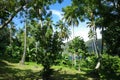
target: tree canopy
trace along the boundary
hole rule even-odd
[[[5,61],[1,62],[2,59],[5,58],[11,61],[16,62],[22,61],[22,63],[27,64],[24,62],[37,62],[37,63],[42,65],[44,71],[40,72],[39,72],[42,76],[43,80],[51,80],[51,77],[57,74],[51,74],[54,73],[54,72],[51,68],[55,65],[61,66],[66,66],[72,68],[70,69],[75,68],[75,69],[79,67],[79,73],[80,71],[80,67],[87,75],[94,74],[97,80],[98,79],[116,79],[120,77],[120,58],[119,60],[120,54],[120,4],[120,0],[71,0],[71,5],[67,6],[62,9],[63,14],[63,18],[56,23],[52,20],[52,11],[50,11],[50,5],[57,3],[62,3],[63,0],[0,0],[0,65],[6,65],[7,65],[7,66],[3,67],[0,66],[0,73],[2,73],[4,73],[4,68],[9,70],[8,71],[9,73],[12,68],[9,69],[8,66],[10,64]],[[88,38],[89,37],[90,38],[93,44],[93,46],[94,52],[88,52],[83,38],[79,37],[74,37],[74,27],[79,27],[80,23],[85,21],[88,28],[89,26],[90,29]],[[99,40],[103,43],[101,43],[101,48],[98,47],[97,41],[97,29],[101,30],[102,39]],[[64,40],[65,40],[69,41],[69,37],[71,34],[70,29],[71,25],[73,28],[73,37],[71,41],[64,44]],[[20,21],[20,22],[26,24],[24,25],[19,28],[14,24],[18,23],[13,19]],[[66,71],[62,71],[62,67],[60,70],[55,70],[55,73],[61,71],[61,72],[66,74]],[[72,64],[75,66],[71,66],[71,59],[73,61]],[[66,54],[64,54],[63,50],[66,50]],[[95,54],[96,52],[97,56],[96,58]],[[66,46],[67,44],[67,48],[64,48]],[[109,75],[113,75],[111,76],[109,78]],[[77,72],[77,76],[79,76],[78,74]],[[0,79],[1,78],[1,74],[0,75]],[[83,79],[87,79],[86,77]],[[68,47],[68,53],[67,51],[67,50]],[[15,70],[18,71],[20,70]],[[91,72],[88,71],[90,70]],[[69,74],[65,75],[66,76]]]

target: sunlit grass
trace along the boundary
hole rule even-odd
[[[18,63],[11,63],[7,61],[4,60],[2,61],[9,65],[13,67],[10,68],[13,68],[14,70],[14,68],[22,70],[31,70],[35,72],[42,70],[43,68],[41,64],[38,64],[34,62],[26,62],[24,63],[26,64],[22,65]]]
[[[71,68],[64,66],[52,66],[53,69],[60,71],[60,73],[64,74],[68,74],[68,73],[72,74],[81,73],[74,68],[72,66]]]
[[[4,67],[1,66],[0,69],[0,79],[9,80],[9,79],[12,80],[20,79],[23,80],[27,80],[25,79],[31,80],[36,79],[34,80],[38,79],[41,79],[41,72],[43,68],[44,67],[40,64],[38,64],[34,62],[25,62],[25,65],[21,65],[18,63],[11,63],[7,61],[4,60],[0,61],[0,62],[4,62],[1,64],[6,63],[3,65]],[[54,70],[54,73],[52,75],[55,79],[56,80],[92,80],[92,78],[87,76],[86,75],[86,71],[79,71],[72,67],[64,66],[54,66],[50,67]]]

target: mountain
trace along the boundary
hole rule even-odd
[[[86,42],[85,43],[88,48],[88,52],[93,52],[94,48],[93,47],[93,40],[89,40]],[[97,42],[98,49],[100,50],[101,53],[102,40],[100,39],[98,39]]]
[[[94,48],[93,47],[93,41],[91,40],[89,40],[86,42],[85,43],[88,48],[88,52],[93,52]],[[64,52],[62,53],[68,53],[68,50],[67,50],[69,46],[69,45],[71,42],[72,41],[67,41],[69,42],[66,42],[64,46],[61,46],[64,48]],[[102,41],[103,40],[99,39],[97,41],[98,48],[100,51],[101,53],[101,45]]]

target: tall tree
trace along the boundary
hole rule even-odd
[[[61,34],[60,32],[59,35],[61,38],[68,39],[70,34],[70,31],[68,25],[61,20],[57,22],[56,27],[59,31],[60,29]]]
[[[29,15],[30,20],[33,20],[34,18],[38,19],[38,15],[40,15],[39,13],[39,9],[41,9],[41,11],[42,15],[41,16],[44,14],[45,14],[47,8],[48,9],[49,9],[49,5],[53,4],[57,2],[61,3],[63,0],[43,0],[45,1],[41,0],[35,0],[37,1],[33,0],[0,0],[0,6],[1,4],[0,9],[0,29],[1,29],[6,26],[12,21],[13,23],[13,18],[18,16],[20,13],[21,18],[25,13],[25,11],[28,10],[30,11],[26,14]],[[26,10],[24,10],[25,9],[26,7]]]
[[[100,17],[96,14],[98,11],[98,9],[97,9],[99,5],[98,5],[100,1],[98,0],[72,0],[71,6],[67,6],[73,8],[74,10],[65,11],[67,12],[65,13],[70,15],[68,16],[74,16],[72,14],[76,15],[77,16],[72,18],[79,19],[81,21],[85,21],[83,20],[88,19],[90,21],[92,29],[94,33],[95,40],[94,41],[96,47],[94,48],[97,48],[96,42],[97,38],[96,33],[96,24],[95,26],[96,22],[96,19]],[[98,50],[96,50],[96,55],[97,53],[99,57],[99,55]]]
[[[36,26],[37,28],[35,32],[35,37],[36,41],[39,41],[39,45],[38,49],[39,48],[37,53],[36,54],[37,62],[42,64],[44,68],[43,70],[43,74],[42,77],[43,75],[43,80],[47,80],[49,79],[52,72],[51,69],[50,69],[53,64],[56,64],[56,60],[60,58],[61,53],[62,54],[61,50],[62,52],[62,47],[60,46],[64,43],[62,41],[63,39],[59,36],[59,32],[55,31],[54,33],[53,28],[53,23],[51,19],[51,18],[48,17],[43,23],[44,23],[42,27],[41,25]]]
[[[68,25],[73,27],[71,28],[73,29],[72,32],[73,30],[72,35],[73,35],[72,38],[74,38],[74,26],[78,26],[79,23],[78,16],[76,13],[74,13],[77,7],[76,6],[70,7],[72,6],[68,6],[65,8],[63,8],[64,16],[64,18],[63,18]]]
[[[119,38],[120,36],[118,35],[112,35],[115,34],[119,34],[120,32],[119,33],[119,28],[120,18],[119,20],[120,14],[120,1],[118,0],[102,0],[99,5],[101,7],[98,7],[98,14],[101,16],[99,17],[103,19],[101,20],[100,20],[98,24],[103,27],[104,27],[102,32],[103,34],[104,43],[106,43],[107,48],[107,52],[110,54],[114,55],[118,55],[120,56],[119,52],[119,48],[120,46],[116,45],[119,44]],[[107,39],[108,35],[110,35],[109,39],[108,37]],[[113,28],[114,26],[114,30]]]
[[[79,23],[78,16],[75,12],[75,11],[77,7],[75,6],[71,6],[73,7],[69,6],[65,7],[67,8],[63,8],[64,16],[64,18],[63,18],[68,25],[71,26],[72,26],[72,39],[74,39],[74,26],[78,26]],[[76,60],[74,60],[74,65],[76,65]],[[75,54],[73,52],[73,57],[75,57]]]
[[[27,38],[26,32],[26,28],[27,26],[25,21],[24,35],[24,47],[23,54],[21,59],[20,64],[24,65],[26,53],[26,44],[27,46],[26,41],[26,36]]]
[[[85,57],[87,53],[87,46],[86,48],[85,43],[83,39],[79,37],[75,37],[69,45],[69,48],[68,48],[70,52],[75,52],[73,53],[79,57],[82,56],[82,58],[86,58]],[[75,59],[77,57],[74,57],[74,61]],[[79,66],[79,71],[80,69],[80,64]],[[80,63],[80,60],[79,61]],[[75,63],[76,63],[76,62],[75,61]]]

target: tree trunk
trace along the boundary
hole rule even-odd
[[[71,61],[72,67],[74,67],[74,54],[72,52],[71,56],[72,60]]]
[[[37,54],[38,46],[38,42],[36,42],[36,52]]]
[[[74,38],[74,25],[73,23],[72,30],[72,35],[73,33],[72,38],[73,40]]]
[[[24,35],[24,49],[22,58],[20,62],[21,65],[24,65],[26,52],[26,24],[25,22],[25,26]]]
[[[94,39],[92,39],[92,45],[93,53],[95,53],[94,43]]]
[[[104,28],[102,26],[102,41],[101,45],[102,43],[101,48],[101,54],[103,54],[104,45],[103,34]]]
[[[79,62],[78,65],[79,63],[78,67],[78,71],[82,71],[80,69],[80,60],[79,58]]]
[[[11,25],[10,28],[10,48],[12,45],[12,29],[11,31],[12,27]]]
[[[98,48],[97,43],[97,34],[95,26],[94,28],[95,35],[94,38],[94,43],[97,56],[98,60],[97,65],[96,63],[95,69],[99,69],[101,60],[101,55]]]
[[[10,54],[8,55],[12,56],[13,49],[12,48],[12,25],[10,25],[10,30],[9,28],[10,32],[10,35],[9,33],[10,39],[10,43],[9,44],[10,50]]]
[[[73,63],[74,68],[76,66],[76,62],[75,53],[73,53],[73,60],[72,58],[73,62],[72,60]],[[74,38],[74,23],[72,26],[72,35],[73,33],[72,37],[72,41]]]
[[[93,29],[94,37],[93,35],[94,40],[93,38],[94,43],[93,41],[94,45],[95,53],[96,53],[98,61],[96,65],[95,69],[99,69],[100,66],[101,56],[99,52],[99,50],[97,46],[97,35],[95,22],[94,15],[92,11],[91,14],[91,22],[94,24],[91,25]]]
[[[73,56],[74,54],[73,58],[74,56],[74,66],[76,66],[76,56],[74,52]]]

